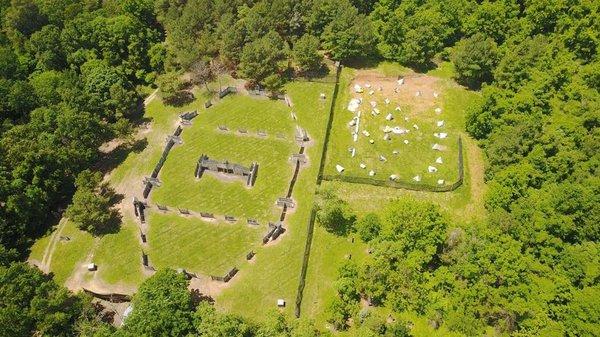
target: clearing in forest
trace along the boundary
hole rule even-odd
[[[351,81],[340,89],[331,131],[326,170],[326,178],[366,178],[370,180],[406,182],[416,186],[423,185],[444,187],[458,181],[458,142],[462,126],[461,119],[463,112],[454,110],[446,104],[448,95],[452,95],[445,82],[438,78],[422,74],[408,73],[394,77],[386,76],[377,69],[355,70]]]

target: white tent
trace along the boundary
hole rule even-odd
[[[436,163],[441,164],[443,163],[442,157],[438,157],[435,161]]]
[[[375,175],[375,171],[371,170],[371,172],[370,170],[368,174],[370,175],[368,176],[374,176]]]
[[[397,111],[401,111],[401,110],[400,106],[398,106],[394,109]]]
[[[405,143],[403,144],[409,144],[409,141],[405,139],[403,142]]]
[[[399,176],[395,174],[391,174],[393,175],[390,175],[389,179],[393,181],[396,181],[399,177]]]
[[[365,83],[364,87],[365,86],[367,88],[371,88],[371,85],[369,83]]]
[[[381,155],[379,155],[379,160],[383,162],[386,162],[387,160],[387,158]]]
[[[384,101],[386,105],[389,104],[390,104],[390,100],[387,98],[386,97]]]
[[[442,109],[438,107],[439,108],[437,108],[433,111],[436,111],[434,112],[438,114],[442,112]]]
[[[355,94],[356,93],[361,93],[365,90],[359,85],[357,83],[354,87]]]
[[[366,167],[367,166],[363,163],[359,163],[361,164],[359,165],[361,169],[365,169]]]
[[[393,120],[394,118],[392,114],[390,112],[386,117],[385,119],[389,121]]]
[[[397,81],[398,85],[403,85],[404,83],[404,78],[399,79]]]
[[[415,124],[413,124],[413,128],[417,130],[420,128]]]
[[[446,182],[442,179],[440,179],[436,182],[440,185],[442,185]]]
[[[340,173],[342,173],[345,169],[345,168],[338,164],[336,166],[336,170]]]
[[[437,168],[433,166],[428,166],[428,172],[431,173],[437,172]]]
[[[369,137],[370,137],[370,133],[366,130],[363,130],[362,133],[364,136]]]
[[[414,177],[413,178],[414,181],[419,182],[421,181],[421,177],[422,176],[418,175]]]
[[[437,126],[440,127],[444,126],[444,121],[442,120],[438,121],[437,122]]]
[[[370,101],[370,103],[371,107],[375,108],[377,105],[378,104],[374,101]]]
[[[438,98],[439,94],[436,92],[434,92],[433,95],[435,98]]]
[[[375,92],[372,90],[371,89],[368,93],[369,95],[373,95]]]

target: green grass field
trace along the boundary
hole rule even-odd
[[[282,102],[236,94],[217,101],[210,109],[204,108],[204,102],[210,95],[203,89],[195,89],[196,100],[180,107],[165,106],[159,97],[148,104],[143,118],[148,124],[131,143],[140,146],[122,157],[107,178],[111,185],[128,200],[141,194],[143,177],[149,175],[162,153],[166,137],[177,127],[180,112],[199,110],[191,126],[185,126],[182,137],[184,143],[173,148],[159,176],[162,185],[151,192],[148,216],[148,244],[143,248],[139,238],[139,227],[132,210],[126,207],[122,211],[123,223],[119,232],[96,239],[67,222],[62,234],[73,238],[68,242],[57,242],[50,268],[61,282],[66,282],[89,255],[99,268],[95,276],[84,274],[84,281],[95,280],[110,289],[131,291],[147,277],[140,266],[142,248],[148,253],[151,264],[157,268],[183,268],[202,275],[221,275],[235,265],[240,271],[215,298],[218,308],[258,321],[275,308],[277,299],[284,298],[288,304],[283,312],[293,314],[310,216],[315,196],[316,182],[334,85],[333,74],[318,81],[297,81],[287,84],[285,88],[293,103],[292,109]],[[417,192],[363,185],[323,181],[324,185],[333,187],[358,216],[380,209],[392,199],[410,196],[434,202],[456,223],[463,224],[486,217],[481,201],[483,160],[474,142],[467,137],[465,141],[465,184],[452,193]],[[358,261],[368,258],[365,243],[329,233],[316,224],[302,307],[302,316],[315,320],[321,329],[325,326],[325,308],[335,293],[333,286],[339,266],[350,256]],[[332,132],[328,146],[326,173],[332,173],[337,162],[342,162],[350,174],[366,174],[352,160],[347,151],[351,138],[346,125],[352,114],[346,110],[351,91],[349,85],[358,70],[346,68],[342,73]],[[293,139],[296,124],[306,128],[313,142],[305,151],[310,161],[301,170],[292,196],[298,205],[286,218],[286,232],[275,243],[263,246],[260,240],[267,230],[266,222],[276,220],[280,212],[274,201],[286,193],[293,171],[289,156],[300,148]],[[420,140],[413,138],[414,148],[404,148],[404,158],[410,158],[411,164],[401,162],[381,164],[373,154],[391,150],[379,137],[374,147],[361,135],[361,150],[375,150],[362,158],[378,171],[375,178],[386,179],[388,174],[397,173],[409,178],[417,168],[423,170],[434,157],[417,147]],[[449,81],[450,65],[430,72],[440,77],[437,88],[445,99],[441,103],[446,124],[453,138],[463,133],[464,111],[474,95]],[[201,154],[247,166],[254,162],[260,163],[255,186],[249,189],[242,180],[221,178],[209,173],[198,180],[194,178],[195,165]],[[220,220],[207,222],[196,216],[182,216],[176,211],[177,207],[197,212],[211,212],[218,216],[232,215],[239,219],[236,223],[226,223]],[[428,144],[435,127],[429,124],[435,119],[417,116],[423,144]],[[376,68],[383,76],[394,77],[406,73],[406,69],[392,63],[382,63]],[[38,240],[31,250],[31,260],[41,260],[50,241],[50,236]],[[377,130],[386,114],[382,109],[381,116],[367,116],[366,127]],[[452,155],[449,150],[443,158],[449,171],[439,170],[452,180]],[[246,218],[256,218],[261,224],[258,228],[247,225]],[[153,206],[157,203],[167,205],[171,211],[162,213]],[[244,259],[250,249],[257,253],[251,264]],[[261,138],[254,134],[259,130],[266,131],[269,137]],[[230,130],[227,134],[217,129],[219,125],[226,125]],[[249,135],[240,135],[237,131],[241,128],[248,130]],[[290,111],[296,113],[297,121],[291,120]],[[382,97],[377,97],[378,105],[384,105]],[[321,92],[327,96],[325,100],[318,99]],[[446,140],[451,147],[456,138]],[[423,172],[423,182],[429,181]]]
[[[415,97],[409,77],[403,86],[399,86],[399,93],[377,90],[377,78],[369,82],[373,89],[365,88],[365,93],[355,93],[353,87],[353,79],[366,71],[379,75],[384,83],[390,84],[389,78],[395,79],[399,74],[412,75],[406,70],[385,62],[377,68],[364,71],[345,67],[340,84],[340,92],[336,104],[325,173],[329,175],[338,175],[336,164],[346,168],[340,175],[368,177],[371,170],[375,173],[374,179],[385,180],[395,174],[399,180],[414,182],[412,178],[419,175],[423,184],[436,185],[440,179],[447,183],[455,182],[458,177],[458,139],[463,128],[465,102],[469,102],[471,93],[446,79],[433,77],[427,79],[431,84],[428,89],[438,93],[440,97]],[[361,114],[358,140],[354,142],[352,134],[355,128],[347,125],[356,114],[347,110],[348,104],[351,98],[362,98],[363,102],[359,107]],[[390,133],[391,140],[383,140],[385,126],[409,130],[407,134],[397,135]],[[375,102],[380,114],[373,115],[370,101]],[[446,147],[443,151],[432,150],[434,143]],[[443,139],[435,137],[436,133],[446,133],[447,137]],[[437,172],[433,173],[428,172],[428,166],[436,167]],[[395,118],[390,121],[385,119],[389,113]],[[352,158],[350,148],[355,148],[356,154]],[[438,121],[444,121],[442,128],[437,126]],[[444,163],[435,163],[438,156]],[[442,113],[436,113],[435,108],[440,108]],[[358,81],[363,86],[368,82]],[[366,168],[361,168],[359,164],[364,164]],[[401,111],[397,111],[395,107],[400,107]],[[381,161],[382,155],[387,161]],[[384,103],[387,98],[390,104]],[[371,96],[370,90],[375,91]],[[368,136],[362,132],[368,132]]]
[[[203,212],[210,212],[219,215],[231,215],[242,219],[255,218],[264,223],[276,220],[280,211],[275,205],[276,197],[285,196],[294,169],[288,158],[300,148],[294,141],[294,124],[290,114],[290,109],[281,101],[275,101],[239,95],[232,95],[225,98],[193,120],[193,125],[184,128],[182,136],[184,144],[173,147],[159,177],[163,184],[152,191],[150,199],[156,203]],[[236,178],[224,178],[207,172],[199,180],[194,177],[194,170],[201,154],[205,154],[216,160],[226,160],[249,167],[254,161],[260,165],[254,187],[247,187],[244,180]],[[268,132],[268,137],[263,139],[251,134],[252,130],[262,129]],[[217,129],[217,125],[227,125],[231,132],[222,132]],[[238,127],[248,129],[248,135],[240,135],[237,131]],[[279,133],[285,134],[286,139],[280,139],[275,136]]]

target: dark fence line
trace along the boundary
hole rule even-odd
[[[295,304],[295,316],[299,319],[301,312],[301,305],[303,297],[303,291],[305,287],[306,277],[311,248],[314,229],[314,225],[316,217],[316,211],[313,207],[309,221],[307,231],[308,231],[307,236],[300,275]],[[324,169],[327,147],[333,122],[333,118],[337,97],[339,90],[339,82],[342,66],[338,63],[336,63],[336,72],[334,89],[332,97],[326,131],[320,161],[319,171],[317,177],[317,185],[320,185],[322,180],[322,174]]]
[[[131,295],[113,293],[103,294],[94,292],[83,287],[83,291],[88,294],[96,298],[108,301],[112,303],[119,303],[130,302],[131,300]]]
[[[376,186],[389,187],[399,189],[404,189],[417,191],[438,192],[449,192],[455,190],[463,184],[464,178],[463,150],[462,145],[462,138],[459,136],[458,143],[458,178],[456,182],[448,185],[434,185],[415,183],[408,181],[399,181],[383,180],[365,177],[338,175],[323,175],[321,179],[328,181],[339,181],[351,183],[372,185]]]
[[[173,139],[169,138],[169,139],[162,153],[160,158],[151,175],[152,178],[157,178],[159,173],[163,166],[165,162],[170,151],[175,144]],[[143,193],[143,198],[147,198],[151,191],[153,186],[149,183],[146,183]],[[180,136],[183,130],[181,126],[178,126],[172,135],[177,137]]]

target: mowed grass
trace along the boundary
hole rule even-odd
[[[412,110],[414,102],[429,99],[424,97],[415,97],[409,101],[404,101],[391,95],[386,96],[376,91],[372,96],[367,93],[355,94],[351,85],[352,80],[358,71],[351,68],[345,68],[340,85],[340,91],[336,105],[327,159],[326,174],[337,175],[336,164],[346,168],[342,175],[368,177],[371,170],[375,172],[374,179],[385,180],[392,175],[398,176],[400,180],[414,182],[413,177],[420,176],[423,184],[436,185],[440,179],[448,183],[454,182],[458,177],[458,139],[464,124],[464,109],[474,94],[456,85],[449,80],[439,78],[432,89],[440,93],[439,98],[429,98],[435,101],[434,106],[443,109],[438,115],[433,108],[417,113]],[[352,97],[360,97],[364,100],[358,110],[362,110],[358,141],[354,142],[352,136],[352,128],[347,125],[355,114],[347,110],[348,103]],[[402,68],[385,63],[376,68],[380,74],[394,78],[403,72]],[[390,132],[391,140],[383,140],[385,126],[393,127],[397,126],[411,131],[404,135],[396,135]],[[371,115],[370,101],[376,101],[380,115]],[[434,143],[446,147],[442,152],[431,149]],[[434,133],[447,133],[447,138],[442,139],[435,137]],[[438,172],[432,173],[428,172],[429,165],[435,167]],[[352,158],[349,149],[356,148],[356,156]],[[385,120],[389,112],[395,118],[391,121]],[[444,121],[442,128],[437,126],[438,121]],[[439,156],[444,163],[435,163]],[[366,165],[366,169],[359,168],[361,163]],[[390,100],[389,104],[383,103],[386,98]],[[409,90],[401,86],[400,91]],[[398,105],[402,111],[394,110]],[[370,136],[362,134],[366,130]],[[387,160],[382,162],[381,155]],[[373,81],[372,86],[378,85]]]
[[[85,262],[86,256],[88,252],[93,246],[94,242],[94,238],[88,233],[80,230],[73,222],[67,221],[60,235],[71,238],[67,241],[61,240],[57,241],[50,265],[50,270],[55,276],[56,283],[62,284],[68,279],[75,269]]]
[[[126,287],[131,288],[143,281],[144,277],[142,271],[142,250],[139,240],[139,230],[137,224],[130,219],[126,219],[122,225],[118,233],[104,235],[100,240],[93,256],[93,260],[98,266],[97,277],[101,279],[104,283],[122,285]]]
[[[205,275],[223,275],[234,266],[239,266],[244,263],[246,254],[251,250],[255,250],[260,241],[261,235],[266,229],[266,225],[259,228],[252,228],[244,222],[240,222],[232,224],[221,222],[207,222],[197,218],[185,218],[174,213],[164,214],[152,212],[149,217],[150,229],[148,233],[148,239],[150,243],[149,258],[153,266],[157,268],[184,268],[188,271]]]
[[[293,168],[288,158],[300,148],[294,141],[294,124],[290,115],[290,109],[281,101],[275,101],[239,95],[231,95],[194,119],[192,126],[184,128],[182,136],[184,144],[173,147],[159,177],[163,184],[151,192],[151,200],[156,203],[219,215],[230,215],[241,218],[254,218],[264,222],[276,220],[279,209],[275,207],[276,197],[285,196],[289,182],[293,174]],[[198,159],[203,153],[215,160],[225,160],[248,167],[254,162],[260,164],[254,187],[247,187],[245,179],[206,172],[199,180],[194,177],[194,172]],[[242,135],[237,132],[237,128],[244,128],[249,131],[258,129],[263,124],[269,136],[264,139],[252,134]],[[231,131],[225,132],[217,130],[217,125],[227,125]],[[287,139],[276,138],[276,133],[283,133]]]
[[[258,248],[255,263],[240,265],[240,272],[217,299],[218,306],[231,312],[240,314],[254,320],[263,320],[269,312],[275,309],[277,299],[284,299],[288,302],[284,312],[290,315],[294,313],[294,303],[299,280],[310,214],[314,199],[316,181],[333,87],[332,78],[326,81],[314,82],[294,82],[287,85],[286,89],[294,104],[293,108],[298,117],[298,123],[307,130],[314,142],[306,151],[310,163],[301,170],[292,196],[297,203],[297,207],[286,219],[287,232],[274,244]],[[306,291],[319,285],[311,282],[306,284]],[[327,98],[323,100],[319,100],[320,93],[325,93]]]

